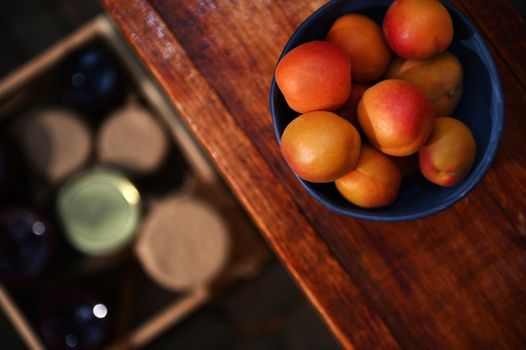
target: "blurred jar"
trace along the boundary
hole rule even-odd
[[[87,162],[91,153],[92,139],[90,130],[80,115],[73,110],[57,106],[50,106],[30,111],[16,121],[13,130],[15,136],[32,170],[52,183],[57,184],[76,171],[83,167]]]
[[[17,285],[29,282],[40,275],[43,271],[50,259],[52,251],[52,237],[50,233],[48,225],[42,217],[28,209],[19,207],[0,210],[0,282],[4,283]]]
[[[78,51],[70,55],[60,64],[59,73],[61,82],[63,86],[62,98],[65,103],[85,112],[95,114],[102,114],[121,102],[126,92],[124,77],[120,70],[117,62],[107,53],[103,50],[98,48],[92,48]]]
[[[112,331],[112,321],[113,315],[108,305],[101,296],[91,292],[83,291],[71,291],[61,292],[59,291],[54,293],[49,298],[40,312],[40,324],[41,332],[46,343],[51,349],[66,350],[72,349],[79,350],[90,350],[101,349],[106,345],[110,339]]]
[[[126,105],[110,114],[101,126],[96,143],[99,160],[104,163],[113,164],[135,175],[148,175],[160,169],[167,155],[170,145],[167,135],[162,125],[151,112],[140,104],[133,96]]]
[[[106,255],[114,253],[124,248],[134,239],[140,219],[140,195],[136,187],[124,176],[118,171],[108,168],[94,168],[82,172],[76,175],[60,188],[57,198],[57,215],[61,223],[68,241],[78,250],[88,255]]]
[[[231,239],[229,229],[223,217],[211,206],[205,202],[192,197],[170,196],[157,203],[150,211],[144,221],[139,239],[135,248],[138,258],[146,273],[157,283],[164,288],[178,292],[200,287],[207,287],[223,272],[230,258]]]

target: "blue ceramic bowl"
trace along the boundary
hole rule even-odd
[[[306,190],[321,203],[335,213],[368,220],[390,222],[412,220],[421,218],[435,214],[451,206],[466,196],[481,180],[488,169],[496,153],[503,128],[503,93],[498,71],[487,47],[480,33],[470,20],[452,5],[444,3],[452,17],[455,33],[453,42],[449,50],[457,56],[461,62],[464,70],[464,90],[462,100],[453,115],[468,125],[474,135],[477,146],[477,151],[475,163],[468,177],[454,187],[442,187],[432,184],[419,174],[408,178],[403,181],[397,201],[386,207],[377,209],[362,209],[348,202],[337,192],[334,183],[317,184],[298,179]],[[322,7],[305,20],[291,37],[282,52],[280,59],[290,50],[305,42],[324,39],[333,22],[340,16],[351,12],[364,14],[381,24],[386,11],[392,1],[386,0],[333,0]],[[270,107],[276,135],[279,142],[285,128],[298,114],[289,108],[273,78],[270,91]]]

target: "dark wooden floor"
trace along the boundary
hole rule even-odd
[[[11,1],[2,1],[2,8],[0,12],[0,77],[4,76],[22,63],[33,57],[102,11],[97,0],[15,0]]]

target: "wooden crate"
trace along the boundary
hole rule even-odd
[[[121,63],[134,86],[135,92],[145,99],[154,113],[166,123],[177,146],[190,168],[191,182],[210,204],[219,209],[225,218],[231,225],[234,247],[227,269],[213,285],[193,290],[177,296],[135,327],[123,331],[110,348],[139,348],[165,330],[208,301],[216,289],[223,289],[234,281],[255,275],[260,269],[268,258],[268,252],[265,245],[260,241],[254,226],[219,176],[212,164],[186,127],[178,117],[176,112],[156,85],[110,22],[105,16],[101,15],[82,27],[77,31],[17,70],[0,82],[0,119],[16,110],[36,92],[32,89],[32,84],[70,53],[94,41],[102,41]],[[30,349],[46,349],[44,344],[5,286],[0,285],[0,306],[10,320],[22,339]],[[111,264],[111,259],[102,263]]]

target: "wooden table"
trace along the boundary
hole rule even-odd
[[[526,136],[526,25],[507,1],[456,0],[452,2],[470,16],[486,36],[502,77],[506,98],[506,125],[498,156],[484,180],[472,194],[452,208],[434,217],[414,222],[389,224],[360,221],[332,214],[312,199],[297,182],[280,155],[267,105],[269,87],[275,63],[290,34],[311,13],[323,4],[325,0],[103,0],[104,6],[169,96],[183,118],[215,162],[234,191],[277,254],[331,329],[344,348],[369,349],[412,348],[434,349],[455,348],[487,349],[526,348],[526,150],[524,143]]]

